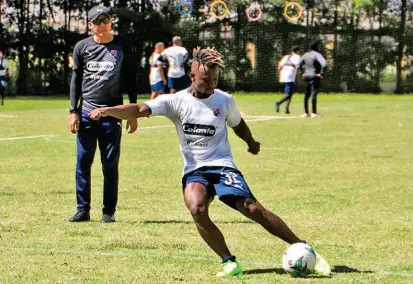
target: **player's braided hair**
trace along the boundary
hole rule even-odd
[[[209,47],[202,49],[199,47],[193,49],[193,57],[190,61],[190,66],[194,62],[198,62],[208,67],[216,65],[221,70],[225,68],[225,65],[220,53],[213,47],[211,48]]]

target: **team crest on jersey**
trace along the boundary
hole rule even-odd
[[[116,59],[117,55],[117,50],[110,50],[111,53]]]
[[[220,114],[220,109],[218,108],[214,108],[213,111],[213,113],[215,116],[219,116]]]

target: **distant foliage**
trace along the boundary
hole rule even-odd
[[[401,79],[386,83],[401,92],[413,92],[412,80],[413,72],[413,0],[296,0],[304,9],[303,17],[294,23],[283,17],[285,0],[258,0],[263,10],[262,17],[257,21],[248,21],[245,12],[251,1],[243,0],[224,0],[229,6],[228,16],[221,21],[210,14],[210,1],[192,0],[193,12],[189,17],[182,17],[177,10],[178,0],[124,0],[108,1],[86,0],[51,0],[19,1],[5,0],[1,6],[3,15],[7,9],[9,17],[1,22],[0,46],[7,51],[9,58],[16,60],[18,68],[10,90],[15,93],[42,95],[60,93],[67,94],[71,75],[71,54],[76,42],[89,35],[87,28],[87,11],[98,3],[114,3],[114,31],[131,39],[136,47],[136,59],[139,71],[138,81],[139,92],[148,93],[148,66],[140,62],[148,59],[155,43],[161,41],[170,46],[173,35],[181,35],[188,51],[197,46],[216,46],[224,56],[227,67],[222,77],[221,86],[226,89],[252,91],[279,91],[281,86],[278,82],[277,61],[289,51],[292,45],[298,45],[304,52],[312,39],[320,39],[322,51],[329,63],[323,86],[324,91],[381,92],[384,79],[392,77]],[[406,21],[401,21],[403,13]],[[396,74],[386,74],[393,70]]]

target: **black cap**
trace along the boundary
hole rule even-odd
[[[91,8],[88,13],[88,17],[89,21],[92,21],[99,17],[100,15],[105,14],[110,15],[111,11],[111,9],[107,7],[103,6],[95,6]]]
[[[311,42],[310,45],[310,49],[314,51],[318,51],[318,42],[319,41],[315,40]]]

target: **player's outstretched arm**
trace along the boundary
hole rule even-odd
[[[241,117],[241,120],[239,124],[235,127],[233,127],[233,129],[236,135],[246,142],[248,146],[248,152],[249,152],[255,155],[259,153],[260,149],[260,143],[254,139],[251,132],[249,128],[243,119]]]
[[[94,109],[90,114],[90,118],[96,120],[101,117],[110,116],[125,120],[133,119],[140,117],[146,117],[151,114],[151,110],[148,105],[144,104],[129,104],[125,105],[120,105],[112,107],[107,107]]]

